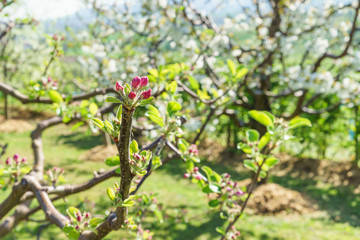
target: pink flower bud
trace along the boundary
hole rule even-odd
[[[119,91],[124,89],[120,84],[119,82],[116,82],[116,86],[115,86],[117,91],[119,92]]]
[[[145,87],[148,83],[149,81],[147,76],[143,76],[142,78],[141,76],[140,87],[141,88]]]
[[[141,82],[141,78],[137,76],[138,77],[134,77],[131,84],[133,88],[134,89],[138,88]]]
[[[230,192],[232,190],[231,187],[227,187],[226,190],[228,192]]]
[[[130,92],[128,96],[132,101],[136,96],[136,93],[134,92]]]
[[[189,173],[185,173],[184,176],[184,178],[189,178],[190,176],[190,174]]]
[[[19,159],[19,154],[15,154],[13,157],[14,161],[15,160]]]
[[[21,161],[22,163],[26,163],[27,161],[26,157],[23,157]]]
[[[53,81],[51,77],[48,77],[47,80],[48,84],[49,83]]]
[[[85,221],[84,226],[88,226],[89,224],[90,223],[86,222]]]
[[[200,171],[199,170],[199,168],[198,167],[194,167],[193,171],[196,172]]]
[[[195,177],[196,180],[201,180],[201,178],[202,180],[201,175],[197,174]]]
[[[77,221],[81,221],[82,219],[82,218],[79,214],[77,217]]]
[[[141,158],[139,154],[138,153],[134,153],[133,156],[135,159],[140,160]]]
[[[5,165],[10,165],[11,163],[11,158],[9,157],[7,158],[5,163],[7,164]]]
[[[85,218],[89,218],[90,217],[90,213],[88,212],[86,212],[85,217]]]
[[[151,89],[147,90],[149,91],[144,91],[141,95],[141,99],[147,99],[151,97]]]
[[[225,173],[224,177],[226,178],[230,178],[230,174],[226,173]]]
[[[57,34],[54,34],[52,38],[53,38],[53,40],[57,41],[58,39],[58,38]]]
[[[78,226],[75,227],[77,231],[79,229],[81,228]]]
[[[240,190],[238,190],[238,192],[237,190],[235,194],[238,196],[240,196],[244,195],[244,192]]]

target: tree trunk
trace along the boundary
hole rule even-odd
[[[359,147],[359,142],[358,138],[360,131],[358,112],[359,108],[358,106],[355,106],[354,110],[355,114],[355,132],[354,136],[355,144],[355,164],[358,165],[359,163],[360,151]]]

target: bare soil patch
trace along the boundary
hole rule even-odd
[[[283,187],[277,184],[272,183],[268,183],[258,186],[253,194],[248,203],[248,212],[255,214],[274,215],[297,214],[307,214],[316,211],[316,205],[305,197],[300,193],[296,191],[289,189]]]

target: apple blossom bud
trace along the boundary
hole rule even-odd
[[[57,41],[58,39],[58,38],[57,34],[54,34],[52,38],[53,38],[53,40]]]
[[[118,81],[116,82],[116,86],[115,86],[117,91],[119,92],[119,91],[124,89]]]
[[[136,93],[134,92],[130,92],[128,96],[132,101],[136,96]]]
[[[228,192],[230,192],[232,190],[231,187],[227,187],[226,190]]]
[[[240,196],[244,195],[244,192],[240,190],[238,190],[238,192],[237,190],[235,194],[238,196]]]
[[[190,174],[189,173],[185,173],[184,176],[184,178],[189,178],[190,176]]]
[[[149,91],[144,91],[141,95],[141,99],[147,99],[151,97],[151,89],[147,90]]]
[[[9,157],[7,158],[5,163],[7,164],[5,165],[10,165],[11,163],[11,158]]]
[[[77,217],[77,221],[81,221],[82,219],[82,218],[79,214]]]
[[[138,77],[134,77],[131,83],[131,84],[133,88],[134,89],[138,88],[141,82],[141,78],[137,76]]]
[[[194,167],[193,171],[196,172],[200,171],[199,170],[199,168],[198,167]]]
[[[85,218],[89,218],[90,217],[90,213],[88,212],[85,213]]]
[[[47,80],[48,84],[49,83],[53,81],[51,77],[48,77]]]
[[[148,83],[149,81],[147,76],[143,76],[142,78],[141,76],[140,87],[141,88],[145,87]]]
[[[15,154],[13,157],[14,160],[18,160],[19,158],[19,154]]]
[[[139,154],[138,153],[134,153],[133,156],[135,159],[140,160],[141,158]]]
[[[26,163],[27,161],[26,157],[23,157],[21,161],[22,163]]]
[[[201,178],[202,180],[201,175],[197,174],[195,177],[196,180],[201,180]]]
[[[85,222],[84,225],[86,227],[90,224],[87,222]]]
[[[80,227],[78,225],[74,228],[76,228],[76,230],[80,229]]]

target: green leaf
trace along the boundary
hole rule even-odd
[[[149,72],[149,73],[156,78],[159,76],[158,71],[157,69],[151,69],[147,71]]]
[[[222,235],[224,236],[226,233],[223,227],[216,227],[216,231]]]
[[[172,81],[171,83],[166,85],[166,91],[171,92],[169,93],[174,94],[176,91],[177,87],[177,83],[176,81]]]
[[[228,67],[232,75],[235,76],[236,72],[236,66],[234,62],[232,60],[228,59],[227,62]]]
[[[65,234],[69,234],[70,232],[75,230],[75,227],[71,226],[66,226],[62,228],[62,230]]]
[[[89,224],[92,228],[96,228],[99,224],[103,222],[103,219],[99,218],[92,218],[89,223]]]
[[[69,207],[67,210],[68,215],[74,219],[75,219],[77,218],[76,213],[80,212],[79,209],[78,209],[74,207]]]
[[[152,95],[150,98],[143,100],[140,101],[139,105],[141,106],[145,106],[149,104],[153,101],[154,97]]]
[[[90,103],[89,108],[89,112],[93,115],[95,115],[97,112],[98,111],[98,107],[96,103]]]
[[[247,68],[242,68],[240,69],[239,69],[235,77],[235,79],[237,79],[241,78],[247,74],[248,70]]]
[[[210,201],[209,201],[208,205],[213,208],[219,205],[219,203],[220,203],[218,199],[214,199]]]
[[[113,189],[109,188],[107,188],[107,194],[110,200],[113,201],[114,201],[115,197],[115,193],[114,193]]]
[[[255,171],[257,171],[258,168],[256,164],[251,160],[244,160],[244,166],[249,169]]]
[[[124,203],[121,204],[122,207],[130,207],[134,205],[135,203],[135,201],[131,200],[126,201],[125,199]]]
[[[67,236],[69,239],[70,240],[77,240],[79,238],[80,234],[78,231],[75,230],[70,232],[69,233]]]
[[[311,121],[305,118],[300,117],[296,117],[292,119],[289,124],[289,129],[293,129],[298,127],[305,126],[311,127],[312,126]]]
[[[52,101],[52,102],[59,103],[64,101],[62,97],[58,92],[54,90],[50,90],[49,92],[49,96]]]
[[[122,106],[124,105],[120,105],[118,109],[117,114],[116,116],[119,121],[120,121],[122,114]]]
[[[179,138],[178,143],[178,145],[177,145],[180,151],[183,152],[187,151],[190,145],[185,139],[181,138]]]
[[[161,127],[164,127],[164,121],[162,117],[155,115],[151,113],[146,113],[146,116],[153,122]]]
[[[211,168],[207,166],[203,166],[201,169],[204,171],[207,176],[208,180],[210,180],[210,179],[213,174],[213,172]]]
[[[259,150],[261,150],[269,143],[270,139],[270,135],[268,132],[264,134],[261,138],[259,142],[259,146],[258,144]]]
[[[92,119],[92,120],[96,126],[97,126],[101,129],[105,128],[104,127],[104,124],[102,120],[95,118]]]
[[[189,83],[191,88],[195,90],[198,90],[200,86],[199,85],[198,81],[193,77],[191,76],[187,76],[188,78]]]
[[[182,107],[181,106],[180,104],[174,101],[170,101],[167,106],[167,111],[170,117],[171,116],[175,113],[175,112],[180,111]]]
[[[136,140],[132,140],[132,142],[130,144],[130,155],[135,154],[133,153],[138,153],[139,151],[138,144]]]
[[[243,151],[244,153],[249,154],[252,152],[252,148],[247,145],[248,144],[242,143],[238,143],[237,148]]]
[[[110,157],[105,160],[105,164],[108,166],[112,167],[113,166],[119,166],[120,164],[120,160],[119,156],[113,156],[111,157]]]
[[[147,113],[151,114],[158,117],[161,117],[161,115],[159,111],[155,106],[151,105],[148,106],[148,111]]]
[[[246,131],[246,136],[248,141],[251,142],[255,142],[259,140],[259,137],[260,135],[258,131],[253,129],[250,129]]]
[[[272,120],[270,116],[263,111],[262,111],[253,110],[249,111],[250,118],[251,117],[258,122],[265,126],[274,126],[273,120]]]
[[[277,158],[273,157],[270,157],[266,159],[265,164],[270,168],[277,164],[279,161]]]
[[[205,193],[219,193],[221,192],[221,188],[218,185],[212,184],[211,183],[207,185],[201,190]]]
[[[107,120],[105,120],[104,123],[106,128],[110,130],[110,131],[114,131],[114,129],[112,123],[111,123]]]
[[[113,103],[122,103],[121,100],[118,99],[118,98],[110,96],[109,95],[106,99],[106,102]]]

